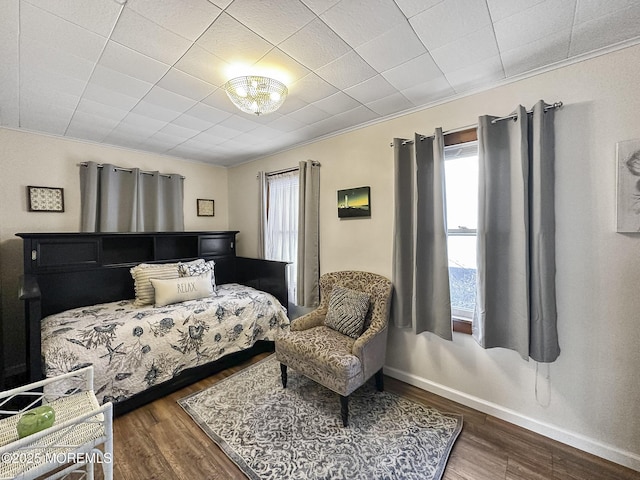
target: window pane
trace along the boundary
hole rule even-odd
[[[465,310],[470,318],[475,305],[476,283],[476,235],[466,235],[462,236],[450,235],[448,239],[449,271],[452,309]]]
[[[477,155],[454,158],[455,147],[446,147],[445,152],[446,200],[447,216],[447,228],[450,230],[464,227],[475,230],[477,226],[478,192],[478,159]]]

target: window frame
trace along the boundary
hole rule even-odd
[[[446,147],[478,140],[477,127],[474,127],[444,134],[444,146]],[[452,308],[452,319],[453,331],[455,332],[472,335],[472,321],[466,318],[464,318]],[[459,235],[471,234],[471,230],[477,236],[477,230],[469,229],[467,233],[466,229],[454,229],[456,230],[448,230],[447,235],[452,231]]]

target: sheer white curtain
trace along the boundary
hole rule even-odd
[[[265,238],[265,255],[266,259],[291,262],[288,267],[289,295],[290,301],[295,302],[297,289],[297,273],[296,262],[298,247],[298,223],[299,201],[299,174],[298,170],[289,172],[267,176],[268,202]]]

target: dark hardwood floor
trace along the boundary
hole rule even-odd
[[[464,427],[452,451],[443,480],[640,480],[640,473],[593,456],[495,418],[396,380],[385,377],[385,388],[420,403],[431,405],[444,412],[464,414]],[[160,479],[165,480],[246,479],[235,465],[177,404],[177,400],[193,392],[199,391],[263,358],[269,354],[261,354],[239,366],[231,368],[118,418],[114,420],[115,454],[114,478],[120,480]]]

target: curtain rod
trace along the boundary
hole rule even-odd
[[[287,168],[270,172],[264,174],[266,178],[267,177],[280,174],[287,173],[300,170],[299,169],[299,167],[289,167],[291,168]],[[312,161],[312,165],[315,166],[321,166],[320,162],[316,161]],[[255,178],[259,178],[260,174],[258,173]]]
[[[558,109],[563,106],[563,102],[559,101],[554,103],[550,105],[545,105],[544,110],[545,112],[554,109]],[[471,125],[465,127],[461,127],[443,132],[443,135],[454,133],[470,128],[477,127],[477,124]],[[494,124],[499,121],[507,119],[515,119],[517,116],[517,114],[512,114],[507,116],[493,119],[490,123]],[[403,146],[408,144],[412,144],[415,142],[412,140],[403,140],[401,144]],[[429,137],[421,136],[419,141],[421,141]],[[530,110],[525,113],[532,114],[534,110]],[[391,142],[389,147],[393,147],[393,142]]]
[[[114,170],[117,171],[122,171],[132,173],[133,171],[132,169],[114,166]],[[140,171],[141,174],[153,175],[156,172],[148,171]],[[87,167],[89,163],[85,162],[82,162],[78,165],[81,166]],[[169,178],[170,176],[171,175],[165,174],[159,174],[159,176]],[[98,163],[97,168],[104,168],[104,164],[99,164]],[[179,177],[184,180],[185,179],[184,175]]]
[[[553,110],[561,108],[563,106],[563,102],[559,101],[561,102],[556,102],[550,105],[545,105],[544,110],[544,112],[546,112],[553,109]],[[493,124],[506,119],[514,119],[518,118],[516,113],[510,115],[493,119],[491,122]],[[525,112],[528,114],[532,114],[534,110],[530,110]]]

